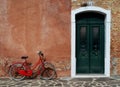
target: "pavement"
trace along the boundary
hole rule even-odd
[[[59,78],[52,80],[42,80],[37,78],[35,79],[26,79],[21,81],[17,81],[11,80],[8,78],[0,78],[0,87],[120,87],[120,79],[118,78],[110,78],[112,77],[108,78],[71,78],[67,77],[69,78]]]

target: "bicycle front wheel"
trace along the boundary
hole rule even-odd
[[[17,64],[13,64],[10,68],[9,73],[11,79],[17,81],[23,80],[25,77],[25,76],[19,74],[18,71],[18,70],[22,70],[20,69],[25,70],[25,68],[22,64],[18,63]]]
[[[54,78],[56,75],[56,71],[54,65],[50,64],[52,63],[45,62],[44,67],[46,68],[41,72],[40,77],[42,79],[47,80],[54,79]]]

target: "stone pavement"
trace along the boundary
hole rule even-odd
[[[15,81],[11,80],[8,78],[0,78],[0,87],[120,87],[120,81],[119,79],[109,78],[63,78],[52,80],[43,80],[36,78],[38,79],[28,79],[20,81]]]

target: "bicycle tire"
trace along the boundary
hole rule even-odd
[[[54,79],[55,75],[56,75],[56,71],[54,65],[48,62],[45,62],[44,65],[45,69],[41,72],[40,77],[40,79],[49,80]]]
[[[18,63],[17,64],[13,64],[10,68],[9,73],[9,75],[12,80],[19,81],[24,79],[26,77],[21,75],[17,72],[16,68],[17,69],[19,69],[17,68],[22,69],[24,70],[25,68],[22,64]]]

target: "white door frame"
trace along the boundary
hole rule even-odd
[[[109,10],[104,9],[99,7],[93,6],[89,6],[85,7],[81,7],[77,9],[71,11],[71,77],[109,77],[110,75],[110,35],[111,19],[111,11]],[[76,75],[76,65],[75,50],[75,46],[76,42],[75,44],[76,40],[75,42],[76,34],[75,32],[76,28],[75,21],[75,17],[77,13],[88,12],[93,12],[93,11],[97,13],[99,13],[105,15],[105,22],[104,20],[105,26],[105,52],[104,54],[105,56],[104,61],[105,61],[104,65],[105,63],[104,68],[104,74],[100,75],[96,74],[97,75],[89,74],[91,75],[87,74],[89,75],[84,74],[83,76],[83,74],[79,75]]]

